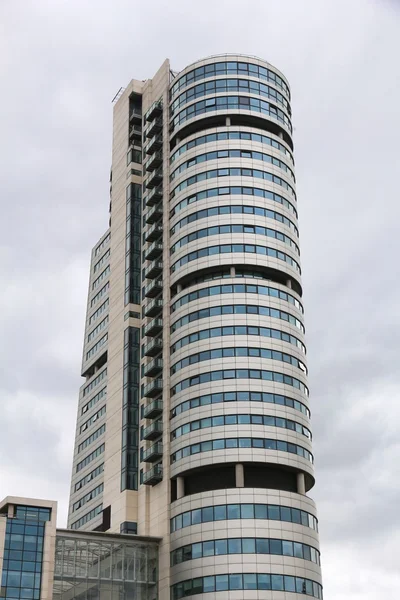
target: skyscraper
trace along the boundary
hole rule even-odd
[[[77,529],[130,533],[161,538],[158,580],[160,600],[181,598],[209,592],[222,599],[235,590],[235,598],[255,599],[255,590],[273,590],[322,598],[316,507],[307,494],[314,485],[310,416],[293,151],[290,92],[286,78],[268,62],[246,55],[219,55],[196,62],[176,75],[166,60],[152,79],[132,82],[115,98],[109,227],[92,251],[82,370],[85,381],[80,390],[68,526]]]

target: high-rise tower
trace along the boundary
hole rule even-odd
[[[111,182],[110,226],[93,249],[82,370],[85,381],[80,391],[68,527],[160,537],[159,598],[176,600],[209,592],[217,599],[230,597],[247,599],[266,598],[322,597],[319,547],[315,504],[307,495],[314,481],[294,166],[289,82],[278,70],[258,58],[239,55],[219,55],[194,63],[175,75],[166,60],[152,80],[131,82],[115,101]]]

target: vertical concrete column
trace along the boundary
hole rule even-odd
[[[177,499],[178,499],[182,498],[185,494],[184,493],[184,477],[178,476],[177,479]]]
[[[305,478],[304,473],[300,472],[298,473],[297,474],[297,493],[304,495],[306,494],[305,483]]]
[[[239,463],[235,465],[235,471],[236,487],[244,488],[244,465]]]
[[[181,140],[180,137],[177,137],[176,140],[176,144],[179,144]]]
[[[282,140],[283,138],[283,133],[281,132],[279,132],[278,135]]]
[[[182,290],[182,286],[181,284],[177,284],[177,293],[180,293]]]
[[[233,266],[231,267],[230,268],[230,275],[231,277],[235,277],[236,271],[234,266]]]
[[[226,118],[226,126],[230,126],[231,124],[231,119],[228,115]]]
[[[292,287],[292,281],[291,279],[287,279],[286,282],[286,286],[291,289]]]

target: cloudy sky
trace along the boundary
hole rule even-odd
[[[143,2],[130,0],[0,0],[0,73],[3,86],[0,102],[1,237],[0,352],[0,498],[12,493],[59,500],[59,526],[65,526],[80,366],[90,249],[107,226],[109,168],[111,155],[112,97],[132,78],[150,78],[167,56],[175,70],[212,53],[235,52],[260,55],[285,72],[292,85],[304,280],[318,485],[311,493],[319,504],[325,600],[398,600],[400,587],[399,561],[400,527],[400,287],[398,263],[400,206],[397,179],[400,169],[399,137],[400,75],[400,3],[396,0],[204,0],[197,2],[178,0]]]

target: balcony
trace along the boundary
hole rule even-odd
[[[159,420],[153,423],[149,426],[143,430],[143,439],[148,440],[152,440],[157,438],[161,436],[163,430],[162,427],[162,422],[163,421]]]
[[[160,116],[152,122],[149,126],[146,131],[146,137],[149,139],[158,134],[162,131],[163,125],[163,121],[161,116]]]
[[[141,110],[137,108],[133,108],[131,111],[130,116],[130,122],[140,123],[141,125],[142,121],[142,114]]]
[[[162,114],[162,102],[163,101],[159,100],[153,103],[153,104],[148,111],[146,115],[146,120],[149,122],[161,114]]]
[[[162,458],[163,452],[163,446],[161,442],[157,442],[151,446],[146,450],[143,453],[143,462],[147,462],[152,463]]]
[[[145,167],[146,171],[150,172],[162,164],[163,160],[163,155],[161,150],[160,150],[156,152],[148,159],[148,160],[145,165]]]
[[[162,135],[157,135],[159,136],[154,136],[146,146],[145,148],[145,152],[150,155],[161,148],[162,148],[163,143],[163,139]]]
[[[155,358],[149,362],[145,365],[144,366],[144,376],[149,377],[153,377],[158,375],[162,372],[163,366],[163,359],[161,358]]]
[[[155,224],[151,226],[145,234],[145,241],[147,242],[151,242],[161,237],[163,233],[163,228],[162,223],[155,223]]]
[[[162,182],[163,178],[163,172],[162,168],[159,168],[153,172],[149,177],[146,182],[146,188],[148,189],[152,189],[157,186]]]
[[[143,397],[152,398],[162,393],[163,387],[163,383],[162,378],[156,378],[158,379],[153,379],[150,383],[144,386],[143,391]]]
[[[160,278],[153,281],[147,286],[145,287],[144,292],[145,297],[150,298],[156,297],[162,291],[163,287],[163,283],[161,278]]]
[[[134,140],[141,141],[142,139],[142,128],[138,125],[132,125],[131,129],[130,127],[129,137],[131,141]]]
[[[145,278],[149,279],[153,279],[162,273],[163,267],[163,263],[162,261],[158,261],[154,260],[144,271],[144,274]]]
[[[163,244],[160,242],[156,241],[151,244],[145,251],[145,259],[148,260],[152,260],[158,257],[162,254],[163,250]]]
[[[147,404],[144,408],[144,418],[149,419],[153,419],[161,415],[163,411],[163,404],[162,400],[156,400]]]
[[[154,188],[151,192],[147,194],[146,199],[146,206],[152,206],[158,202],[160,200],[161,200],[163,195],[162,186],[159,186]]]
[[[143,484],[148,485],[154,486],[162,480],[163,470],[161,462],[160,464],[156,464],[153,468],[143,474]]]
[[[163,208],[162,203],[159,203],[151,209],[149,211],[147,214],[146,219],[147,224],[151,224],[155,222],[161,218],[163,214]]]
[[[161,313],[163,308],[163,303],[162,299],[154,299],[156,300],[152,300],[145,308],[144,311],[144,315],[147,317],[153,317]]]
[[[163,348],[163,342],[161,338],[155,338],[148,344],[144,347],[144,355],[147,356],[155,356],[161,352]]]
[[[155,336],[162,331],[163,327],[163,320],[160,318],[155,318],[157,319],[153,319],[150,323],[145,326],[144,331],[144,335],[147,336],[153,337]]]

